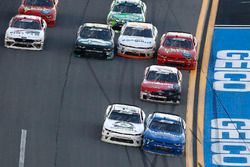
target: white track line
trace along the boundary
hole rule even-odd
[[[20,149],[19,160],[19,167],[24,167],[25,156],[25,152],[26,142],[27,130],[23,129],[22,128],[21,135]]]

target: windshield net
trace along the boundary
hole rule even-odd
[[[132,36],[138,36],[143,37],[152,38],[152,33],[151,29],[146,29],[138,27],[126,27],[126,28],[123,33],[123,35]]]
[[[115,5],[113,9],[114,12],[129,13],[141,14],[142,12],[142,10],[140,6],[134,4],[128,3],[123,3],[121,4]]]
[[[192,41],[190,40],[179,38],[167,38],[164,43],[163,45],[166,46],[174,47],[183,48],[192,49],[193,45],[192,47]]]
[[[131,113],[131,114],[123,112],[124,111],[114,110],[113,110],[110,115],[109,118],[110,119],[120,121],[122,121],[134,123],[141,123],[140,116],[138,113]]]
[[[175,133],[180,134],[182,132],[181,127],[181,126],[180,122],[173,121],[169,120],[162,120],[154,119],[150,124],[149,128],[152,130],[166,132]]]
[[[27,5],[33,6],[48,7],[53,7],[53,3],[52,0],[26,0],[24,4]]]
[[[41,30],[41,26],[39,22],[35,20],[22,19],[22,20],[17,19],[13,21],[11,27],[17,28],[28,29],[32,29]]]
[[[173,73],[161,73],[157,71],[149,71],[149,73],[147,75],[146,80],[151,81],[166,82],[171,82],[175,83],[179,81],[178,80],[177,74]]]
[[[91,38],[98,39],[107,40],[105,41],[111,40],[112,34],[111,35],[111,30],[103,28],[89,27],[85,27],[81,30],[80,34],[81,38]]]

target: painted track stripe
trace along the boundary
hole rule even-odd
[[[211,47],[214,28],[217,12],[219,0],[214,0],[216,1],[212,1],[212,6],[211,10],[210,15],[206,37],[205,46],[203,52],[203,56],[201,69],[199,85],[198,109],[197,126],[197,137],[201,142],[197,142],[197,166],[204,166],[204,152],[203,143],[204,137],[203,139],[204,127],[204,102],[205,98],[206,82],[207,78],[208,64],[210,56]]]
[[[189,85],[187,99],[186,121],[187,125],[186,140],[187,138],[186,145],[186,167],[192,167],[194,166],[193,149],[193,125],[194,97],[196,84],[197,70],[197,66],[196,69],[191,71],[190,72],[189,81]],[[198,42],[201,42],[203,34],[204,24],[205,26],[205,20],[207,13],[209,1],[207,0],[203,0],[199,17],[195,35]],[[200,45],[198,45],[197,51],[197,55],[199,55],[200,49]]]
[[[22,129],[21,134],[20,150],[19,159],[19,167],[24,167],[25,155],[26,144],[27,130]]]

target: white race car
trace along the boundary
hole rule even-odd
[[[46,22],[40,17],[39,16],[23,15],[16,15],[11,19],[9,23],[9,27],[6,31],[5,36],[5,47],[10,48],[20,49],[35,50],[42,50],[44,45],[45,33],[47,26]]]
[[[141,146],[142,140],[142,135],[144,131],[144,127],[145,115],[144,111],[140,108],[135,106],[120,104],[112,104],[114,105],[109,105],[106,110],[105,119],[102,131],[102,135],[101,140],[105,142],[129,146],[137,146],[137,147]]]
[[[147,23],[135,22],[127,22],[122,28],[121,33],[118,40],[118,55],[121,56],[129,58],[152,58],[154,55],[156,48],[156,40],[158,33],[157,28],[151,24]]]

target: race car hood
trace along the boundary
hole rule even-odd
[[[31,6],[23,6],[24,15],[25,14],[33,14],[41,16],[44,15],[48,15],[54,12],[53,10],[55,9],[52,7],[47,7]]]
[[[191,50],[180,48],[173,48],[165,47],[161,47],[159,50],[162,55],[164,55],[172,57],[184,57],[189,58],[193,57],[194,53],[195,54],[193,50]]]
[[[84,39],[79,37],[77,40],[78,43],[85,45],[91,45],[104,46],[109,47],[107,46],[111,46],[114,44],[110,41],[105,41],[100,39],[90,38],[85,39],[84,37]]]
[[[134,47],[149,48],[154,46],[155,44],[155,40],[154,42],[153,38],[149,38],[134,36],[129,36],[123,35],[119,37],[119,43],[124,45]]]
[[[115,12],[111,12],[109,15],[109,19],[112,19],[118,21],[133,21],[144,22],[145,20],[145,18],[143,14],[137,14],[125,13]]]
[[[7,29],[6,33],[6,37],[13,38],[20,38],[34,40],[42,40],[44,37],[44,32],[41,30],[24,29],[16,28],[11,28],[11,27]]]
[[[174,88],[173,83],[169,83],[165,82],[166,83],[160,82],[156,82],[144,80],[141,85],[141,90],[144,91],[155,92],[163,90],[167,90],[172,89]]]
[[[144,138],[147,138],[154,141],[155,140],[159,142],[160,140],[160,142],[176,144],[179,143],[177,144],[181,143],[185,144],[185,137],[184,133],[179,134],[166,132],[158,131],[154,131],[148,128],[147,129],[144,133]]]
[[[139,124],[136,124],[128,122],[113,120],[111,120],[107,118],[104,123],[104,128],[115,132],[129,134],[142,134],[144,130],[144,125],[143,123]]]

